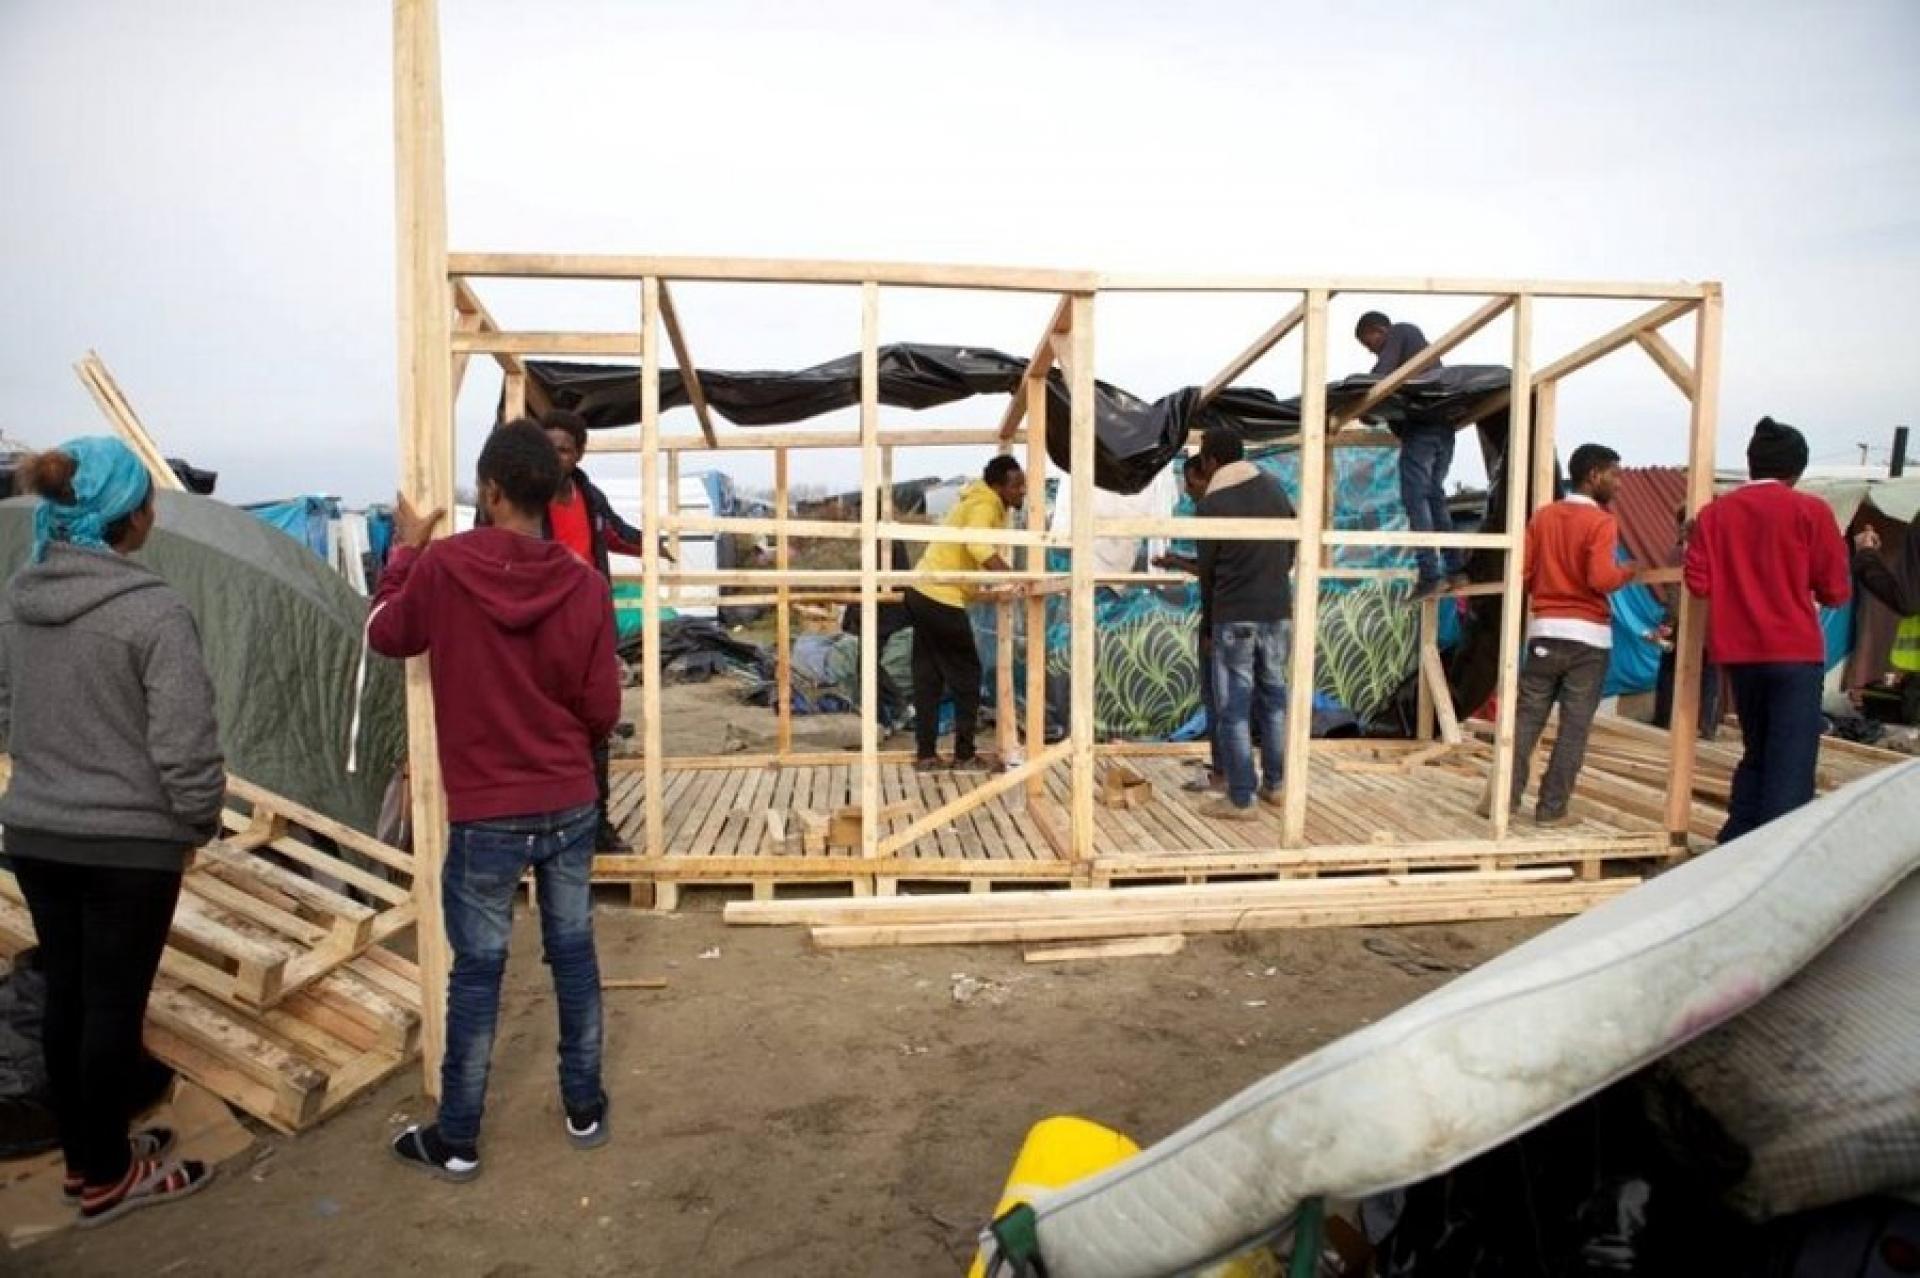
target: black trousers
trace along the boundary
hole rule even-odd
[[[1717,840],[1725,844],[1811,801],[1815,796],[1820,743],[1824,728],[1821,701],[1824,670],[1820,663],[1766,663],[1726,665],[1743,739],[1743,753],[1732,780],[1728,819]]]
[[[130,1163],[129,1128],[140,1093],[143,1067],[142,1026],[147,1002],[181,888],[182,876],[178,871],[83,866],[16,856],[12,864],[33,919],[48,987],[43,1046],[67,1170],[92,1186],[113,1185],[125,1175]]]
[[[983,670],[967,609],[943,604],[908,588],[903,597],[913,623],[912,656],[914,687],[916,754],[923,759],[936,756],[939,731],[939,711],[943,699],[951,695],[955,708],[954,759],[965,760],[974,757]]]

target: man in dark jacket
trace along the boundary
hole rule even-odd
[[[642,557],[644,550],[642,531],[625,522],[579,464],[586,450],[587,426],[581,415],[565,410],[554,410],[542,415],[541,424],[560,459],[561,483],[544,516],[543,534],[547,539],[560,542],[582,560],[591,564],[611,583],[610,554]],[[631,850],[612,823],[608,811],[610,792],[610,744],[604,739],[594,749],[600,819],[595,846],[598,852],[623,853]],[[663,548],[661,557],[671,560]]]
[[[603,580],[563,547],[542,537],[544,513],[561,481],[556,451],[536,424],[522,419],[494,430],[479,458],[478,490],[490,525],[428,545],[439,511],[420,516],[401,498],[394,515],[397,547],[378,586],[368,627],[371,648],[395,659],[428,654],[451,833],[441,879],[446,928],[452,950],[438,1123],[407,1128],[392,1145],[396,1157],[447,1180],[466,1181],[479,1173],[478,1140],[516,889],[529,867],[536,877],[545,958],[552,975],[560,1024],[560,1081],[568,1137],[577,1147],[597,1146],[607,1139],[600,984],[591,920],[590,878],[598,819],[593,753],[616,723],[621,705],[609,592]]]
[[[1291,638],[1291,574],[1296,547],[1291,540],[1210,540],[1197,537],[1203,623],[1212,633],[1212,676],[1219,719],[1216,736],[1227,779],[1227,795],[1204,806],[1202,814],[1219,819],[1251,820],[1256,789],[1250,724],[1257,713],[1261,728],[1261,770],[1257,797],[1274,807],[1280,805],[1286,731],[1286,668]],[[1206,432],[1199,454],[1189,464],[1208,485],[1197,510],[1200,518],[1292,518],[1296,511],[1276,478],[1246,460],[1240,436],[1220,428]]]
[[[1411,532],[1453,532],[1444,487],[1455,449],[1456,431],[1447,423],[1413,419],[1394,428],[1400,442],[1400,489]],[[1384,313],[1373,311],[1361,316],[1355,333],[1359,342],[1377,357],[1370,374],[1377,379],[1389,376],[1428,346],[1422,330],[1410,323],[1394,323]],[[1457,549],[1439,550],[1422,548],[1415,551],[1418,579],[1413,599],[1428,597],[1453,584],[1465,585],[1463,552]],[[1429,368],[1438,370],[1442,363],[1436,359]]]

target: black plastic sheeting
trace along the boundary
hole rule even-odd
[[[1191,432],[1219,425],[1235,428],[1251,441],[1272,441],[1298,434],[1300,415],[1299,398],[1281,399],[1265,389],[1229,387],[1205,407],[1199,407],[1200,387],[1187,387],[1151,403],[1107,382],[1096,382],[1096,486],[1115,493],[1138,493],[1183,449]],[[859,404],[861,363],[857,353],[793,372],[699,370],[700,382],[712,409],[730,422],[746,427],[790,424]],[[878,349],[880,403],[918,411],[981,395],[1015,393],[1025,375],[1028,361],[993,349],[898,343]],[[1495,366],[1446,367],[1408,382],[1368,415],[1393,429],[1415,420],[1458,427],[1481,419],[1491,401],[1510,386],[1509,370]],[[527,360],[528,373],[554,407],[580,412],[591,430],[633,425],[640,420],[639,372],[636,366]],[[1049,375],[1048,452],[1054,466],[1070,471],[1069,399],[1066,381],[1057,368]],[[1355,375],[1328,386],[1328,410],[1335,414],[1357,403],[1377,382],[1372,376]],[[660,373],[661,410],[689,404],[680,372],[663,368]]]

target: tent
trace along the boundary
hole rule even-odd
[[[358,770],[349,774],[346,765],[367,604],[341,576],[303,544],[244,511],[205,497],[157,492],[158,526],[139,557],[181,592],[197,620],[214,688],[223,745],[231,772],[363,831],[374,830],[385,788],[406,751],[402,672],[398,664],[369,654],[358,741]],[[0,571],[11,577],[31,552],[33,499],[0,502]]]

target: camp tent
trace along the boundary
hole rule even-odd
[[[367,604],[342,577],[301,542],[238,508],[207,498],[164,491],[156,493],[159,524],[138,559],[162,575],[184,596],[198,624],[215,690],[221,738],[231,772],[357,828],[373,831],[386,786],[405,753],[405,729],[401,671],[398,664],[369,655],[359,728],[356,772],[346,768]],[[0,502],[0,571],[11,577],[31,553],[33,499]]]

